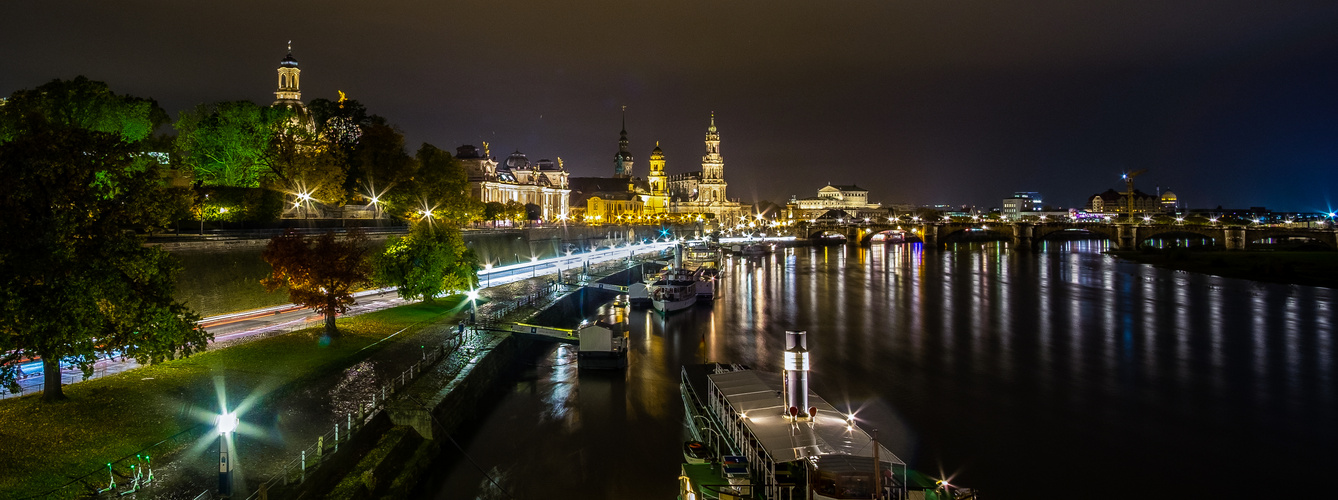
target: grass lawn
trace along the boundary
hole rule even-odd
[[[1258,281],[1338,288],[1338,252],[1328,251],[1193,251],[1181,249],[1155,251],[1115,251],[1110,253],[1122,259],[1174,269]]]
[[[252,342],[67,386],[64,391],[70,401],[51,404],[42,402],[39,395],[0,401],[0,489],[7,498],[23,497],[47,491],[170,436],[205,422],[204,415],[218,409],[217,380],[225,380],[229,406],[234,407],[248,395],[262,394],[273,398],[301,379],[331,375],[367,357],[390,341],[362,350],[405,328],[407,334],[467,310],[461,295],[426,304],[412,304],[338,320],[342,336],[326,343],[318,340],[319,329],[305,330]]]

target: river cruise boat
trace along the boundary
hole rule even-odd
[[[664,313],[685,309],[695,304],[698,298],[697,281],[690,273],[684,272],[680,269],[671,271],[661,276],[647,287],[652,306],[659,312]]]
[[[722,254],[722,250],[719,245],[706,243],[704,244],[694,244],[684,249],[682,259],[685,267],[692,269],[700,269],[707,268],[718,269]]]
[[[834,500],[838,499],[937,500],[976,498],[974,492],[931,479],[907,468],[906,464],[858,425],[853,416],[842,412],[808,389],[808,356],[805,332],[786,332],[785,371],[779,374],[756,371],[739,365],[710,364],[684,366],[681,375],[681,389],[693,442],[701,443],[692,457],[700,457],[702,449],[718,454],[702,462],[690,459],[686,450],[679,477],[679,500]]]

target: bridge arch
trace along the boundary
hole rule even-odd
[[[1197,240],[1206,242],[1203,246],[1225,247],[1226,243],[1223,239],[1225,235],[1222,231],[1181,226],[1155,229],[1147,231],[1139,230],[1137,247],[1150,246],[1152,241],[1183,240],[1193,241]],[[1191,242],[1188,246],[1194,246]],[[1155,246],[1165,246],[1163,245],[1151,245]]]
[[[1314,231],[1304,230],[1270,229],[1248,231],[1244,242],[1250,246],[1322,246],[1330,250],[1338,250],[1338,240],[1335,240],[1334,233],[1322,233]]]
[[[945,231],[938,236],[938,244],[943,245],[947,244],[980,241],[1011,241],[1015,238],[1008,226],[1004,226],[1002,230],[995,227],[975,227],[953,228]]]
[[[861,239],[860,245],[867,246],[873,243],[900,243],[916,241],[920,241],[920,238],[912,231],[900,229],[882,229],[884,230],[872,231],[864,235]]]
[[[811,232],[808,236],[808,240],[817,243],[844,243],[848,241],[848,237],[844,232],[832,230],[818,230]]]
[[[1118,234],[1111,226],[1090,225],[1058,225],[1048,226],[1044,225],[1036,227],[1032,235],[1035,243],[1054,240],[1097,239],[1106,239],[1118,243]]]

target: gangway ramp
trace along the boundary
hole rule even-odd
[[[542,326],[523,323],[513,323],[509,330],[511,333],[574,345],[579,345],[579,340],[574,329],[568,329]]]

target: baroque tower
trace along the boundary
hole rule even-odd
[[[288,54],[281,62],[278,70],[278,89],[275,93],[276,98],[275,105],[285,104],[302,106],[300,86],[300,71],[298,63],[291,53],[291,40],[288,45]]]
[[[724,179],[723,166],[723,157],[719,154],[720,136],[714,121],[714,115],[712,111],[709,126],[705,139],[707,154],[702,157],[702,176],[699,186],[699,200],[707,202],[727,202],[726,191],[727,184]]]
[[[664,213],[669,211],[667,188],[667,178],[664,172],[665,162],[664,154],[658,143],[649,158],[649,172],[647,177],[650,193],[645,202],[645,211],[649,213]]]
[[[625,110],[626,106],[623,106],[622,130],[619,142],[619,150],[615,156],[615,165],[614,178],[630,178],[633,174],[633,163],[634,159],[629,149],[629,143],[625,123]]]

